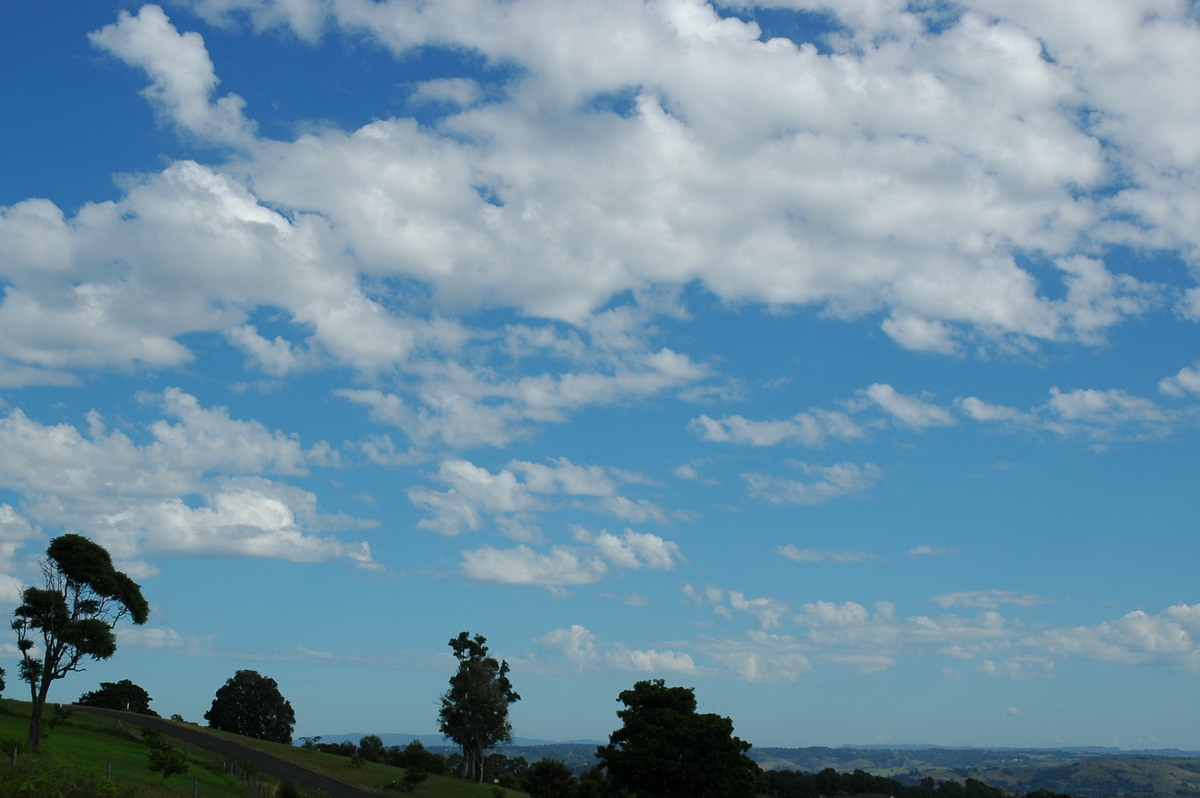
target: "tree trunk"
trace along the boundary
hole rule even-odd
[[[29,728],[27,739],[27,749],[32,752],[39,750],[41,738],[42,719],[50,685],[50,681],[44,681],[39,687],[35,695],[32,684],[31,689],[32,698]]]

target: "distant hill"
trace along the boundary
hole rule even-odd
[[[748,754],[763,768],[816,773],[829,767],[842,774],[861,770],[912,785],[927,777],[939,781],[964,781],[969,777],[1019,796],[1040,789],[1089,798],[1155,798],[1200,796],[1200,752],[1179,750],[1129,751],[1105,747],[1073,747],[1060,749],[923,746],[818,746],[801,748],[753,747]],[[578,774],[594,766],[597,741],[556,742],[517,737],[513,745],[500,747],[498,751],[511,758],[521,757],[531,763],[543,759],[558,759]],[[416,738],[432,752],[450,754],[459,750],[439,735],[401,734],[379,734],[385,745],[406,745]],[[321,742],[358,741],[364,734],[324,735]]]
[[[352,742],[356,743],[364,736],[368,734],[375,734],[381,738],[385,747],[397,746],[404,747],[414,740],[419,740],[426,748],[454,747],[452,743],[440,734],[378,733],[368,732],[356,733],[329,735],[320,735],[320,741],[327,743]],[[593,746],[603,744],[584,740],[561,743],[554,741],[531,738],[516,737],[511,747],[532,747],[565,744],[584,744]]]

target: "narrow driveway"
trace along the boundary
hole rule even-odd
[[[377,798],[381,793],[369,792],[314,772],[293,763],[191,727],[166,721],[160,718],[110,709],[72,705],[71,710],[104,716],[119,720],[124,724],[156,729],[180,741],[223,757],[239,760],[252,766],[264,774],[278,780],[290,782],[306,790],[323,793],[331,798]]]

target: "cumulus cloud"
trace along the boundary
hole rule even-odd
[[[1112,269],[1101,254],[1079,255],[1083,241],[1195,252],[1200,243],[1188,213],[1200,163],[1191,135],[1200,112],[1166,98],[1186,96],[1200,33],[1184,9],[1105,6],[1120,25],[1079,24],[1096,14],[1070,3],[1052,11],[973,0],[953,19],[926,25],[929,7],[894,7],[868,14],[853,4],[814,3],[840,31],[819,49],[782,38],[764,40],[758,26],[700,3],[611,3],[583,14],[567,2],[470,0],[465,6],[381,4],[364,14],[353,4],[203,0],[194,9],[210,22],[286,28],[310,42],[329,34],[370,40],[398,56],[430,44],[515,66],[499,80],[495,103],[475,104],[483,88],[457,76],[417,85],[414,99],[449,101],[437,127],[386,117],[355,130],[313,129],[288,142],[262,139],[237,94],[216,95],[219,71],[199,34],[179,31],[157,5],[146,5],[93,33],[94,44],[151,76],[147,96],[179,129],[244,151],[235,169],[173,165],[111,206],[87,205],[70,221],[48,202],[32,200],[5,210],[5,268],[24,275],[45,264],[77,293],[73,304],[58,307],[60,329],[91,322],[92,361],[178,363],[188,358],[179,336],[194,330],[242,330],[240,341],[265,370],[284,371],[297,342],[251,338],[236,308],[258,303],[285,309],[336,362],[372,369],[401,361],[449,315],[489,307],[516,308],[535,321],[550,318],[583,327],[615,297],[698,284],[725,300],[774,306],[815,305],[844,318],[880,313],[884,331],[907,348],[943,353],[1023,349],[1040,341],[1098,343],[1107,331],[1157,302],[1158,289]],[[657,364],[638,374],[596,373],[491,385],[518,420],[539,409],[561,413],[588,392],[605,402],[694,380],[698,369],[671,352],[648,350]],[[206,302],[171,301],[170,307],[208,308],[208,317],[121,312],[154,295],[144,242],[171,241],[196,276],[241,270]],[[87,350],[26,330],[7,351],[6,380],[68,381]],[[363,294],[358,277],[416,280],[429,288],[440,317]],[[208,184],[209,193],[178,194],[154,215],[134,197],[189,169]],[[751,441],[812,439],[809,418],[773,429],[718,422],[711,432]],[[215,187],[266,217],[255,233],[207,216]],[[54,315],[32,284],[13,284],[0,322]],[[897,421],[911,425],[949,424],[947,416],[880,394]],[[82,266],[106,261],[97,247],[133,253],[123,282]],[[313,262],[338,265],[328,291],[311,290]],[[287,297],[246,289],[254,283],[289,287]],[[618,113],[596,103],[616,95],[630,98]],[[226,259],[222,244],[232,230],[241,255]],[[457,412],[423,397],[433,417]],[[530,397],[543,390],[556,398],[540,409]]]
[[[534,640],[542,650],[562,656],[578,671],[605,669],[615,671],[651,674],[696,675],[702,672],[690,654],[677,650],[639,649],[630,649],[624,643],[603,641],[581,625],[574,624],[569,627],[554,630]]]
[[[697,644],[698,650],[721,665],[738,679],[753,683],[770,684],[796,681],[804,674],[814,669],[805,653],[806,647],[791,636],[770,634],[759,631],[749,631],[744,637],[723,639],[701,638]]]
[[[865,438],[871,428],[879,426],[889,420],[911,429],[920,429],[937,426],[954,426],[958,421],[948,410],[919,398],[899,393],[890,385],[876,383],[858,392],[860,397],[842,402],[844,410],[811,409],[784,420],[752,420],[737,414],[716,419],[704,414],[695,418],[687,425],[690,431],[707,441],[756,446],[773,446],[785,444],[819,447],[831,441],[851,441]],[[870,410],[882,411],[883,416],[861,417]]]
[[[1165,378],[1158,383],[1159,391],[1176,398],[1192,395],[1200,396],[1200,362],[1188,367],[1184,367],[1174,376]]]
[[[136,15],[121,11],[117,23],[106,26],[90,35],[93,43],[117,56],[132,66],[140,67],[152,78],[152,84],[143,92],[166,115],[182,128],[192,133],[224,143],[247,144],[253,135],[253,126],[243,115],[244,101],[237,94],[229,94],[212,103],[209,99],[219,82],[202,37],[195,33],[180,34],[159,6],[145,4]]]
[[[843,412],[815,410],[810,412],[798,414],[789,419],[778,421],[753,421],[738,415],[715,419],[703,414],[689,422],[689,428],[705,440],[713,442],[746,444],[756,446],[771,446],[788,443],[817,447],[828,439],[852,439],[864,436],[864,430]]]
[[[1101,444],[1114,441],[1162,438],[1172,434],[1179,427],[1190,422],[1191,408],[1169,408],[1121,389],[1076,388],[1068,390],[1052,387],[1046,402],[1023,411],[1012,407],[990,403],[973,396],[959,399],[956,404],[966,416],[978,422],[998,425],[1015,430],[1049,432],[1065,438],[1080,438]],[[1162,379],[1158,387],[1164,394],[1180,397],[1186,395],[1189,377],[1188,369],[1184,369],[1174,377]]]
[[[577,531],[578,546],[555,545],[545,552],[540,552],[524,544],[508,549],[499,549],[489,546],[463,552],[462,575],[470,581],[494,584],[532,585],[546,587],[560,595],[564,586],[596,583],[614,570],[637,570],[643,568],[661,571],[672,570],[681,557],[678,545],[652,534],[628,530],[620,537],[605,531],[595,535],[585,531]]]
[[[865,389],[862,393],[902,424],[917,429],[934,426],[952,426],[957,422],[952,415],[943,408],[918,398],[899,393],[890,385],[876,383]]]
[[[725,625],[744,619],[756,628],[724,637],[705,635],[685,644],[673,643],[673,647],[691,650],[696,668],[715,667],[743,680],[762,683],[793,682],[814,669],[833,667],[867,675],[887,670],[910,658],[942,657],[961,664],[942,667],[947,678],[964,679],[967,673],[1012,680],[1052,677],[1059,663],[1075,659],[1116,662],[1129,665],[1164,665],[1189,672],[1200,672],[1200,605],[1173,605],[1157,615],[1138,610],[1092,626],[1067,627],[1046,623],[1026,626],[1020,620],[1007,618],[996,609],[1004,604],[1031,609],[1048,601],[1032,594],[998,591],[968,591],[935,597],[935,602],[946,609],[969,608],[976,614],[902,615],[891,601],[879,601],[869,606],[853,601],[812,601],[793,614],[786,601],[767,596],[752,597],[711,584],[699,587],[687,583],[682,591],[697,606],[712,609]],[[592,668],[603,659],[594,638],[579,626],[549,634],[544,642],[572,661]]]
[[[1172,605],[1157,616],[1140,610],[1127,613],[1118,619],[1094,625],[1050,630],[1030,638],[1026,642],[1053,655],[1134,664],[1165,664],[1190,672],[1200,672],[1200,605]]]
[[[50,528],[68,527],[92,535],[130,568],[148,576],[155,571],[139,559],[145,556],[227,556],[280,558],[302,562],[347,559],[365,567],[375,567],[367,542],[346,542],[321,532],[347,525],[347,519],[334,520],[319,513],[315,495],[273,478],[307,475],[310,461],[326,457],[322,444],[305,451],[298,438],[255,422],[233,419],[225,408],[206,408],[193,396],[174,388],[146,397],[143,403],[165,415],[140,429],[141,442],[120,430],[110,430],[99,413],[89,412],[85,429],[62,423],[45,426],[16,408],[0,419],[0,447],[10,454],[0,462],[0,485],[22,496],[21,517],[8,526],[19,529],[32,522]],[[349,526],[367,525],[349,518]]]
[[[830,466],[823,466],[807,463],[798,463],[797,467],[810,478],[806,480],[797,480],[758,473],[746,473],[742,475],[747,484],[751,494],[777,504],[798,504],[807,505],[820,504],[833,499],[866,491],[882,476],[882,470],[872,464],[861,465],[844,462]]]
[[[561,457],[542,463],[513,460],[495,473],[462,458],[450,458],[440,463],[435,479],[448,487],[441,491],[425,486],[414,486],[408,490],[409,501],[433,515],[418,522],[418,526],[451,536],[480,529],[489,520],[509,529],[529,527],[540,512],[552,509],[556,501],[582,502],[595,512],[633,523],[666,519],[663,510],[644,500],[632,500],[617,494],[619,486],[638,479],[634,474],[597,466],[581,466]]]

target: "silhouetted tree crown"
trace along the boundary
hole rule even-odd
[[[118,621],[127,616],[138,626],[148,619],[149,607],[138,585],[127,575],[115,569],[107,549],[80,535],[66,534],[52,540],[41,564],[44,586],[24,588],[12,624],[21,654],[20,675],[30,686],[32,708],[27,743],[32,751],[40,745],[42,717],[50,685],[70,672],[84,670],[80,664],[84,658],[102,660],[111,657],[117,648],[113,630]]]
[[[212,728],[264,740],[290,744],[295,723],[294,709],[281,693],[275,680],[264,676],[253,670],[240,670],[217,691],[211,707],[204,717]]]
[[[118,682],[102,682],[99,689],[82,694],[76,703],[80,705],[123,710],[145,715],[157,716],[156,712],[150,708],[149,704],[153,700],[146,690],[129,680],[125,679]]]
[[[756,794],[760,771],[758,766],[747,754],[750,744],[734,736],[732,721],[717,714],[698,714],[692,688],[667,687],[662,679],[637,682],[631,690],[622,691],[617,699],[627,707],[617,713],[624,725],[610,735],[610,744],[597,748],[597,756],[615,786],[634,792],[641,798],[750,798]]]
[[[512,727],[508,720],[509,705],[520,699],[507,676],[509,669],[507,662],[489,656],[486,638],[481,635],[471,636],[465,630],[456,638],[449,640],[449,644],[459,664],[456,673],[450,678],[450,689],[442,696],[439,714],[439,729],[446,737],[463,748],[462,774],[464,778],[482,778],[484,752],[497,744],[512,741]]]

